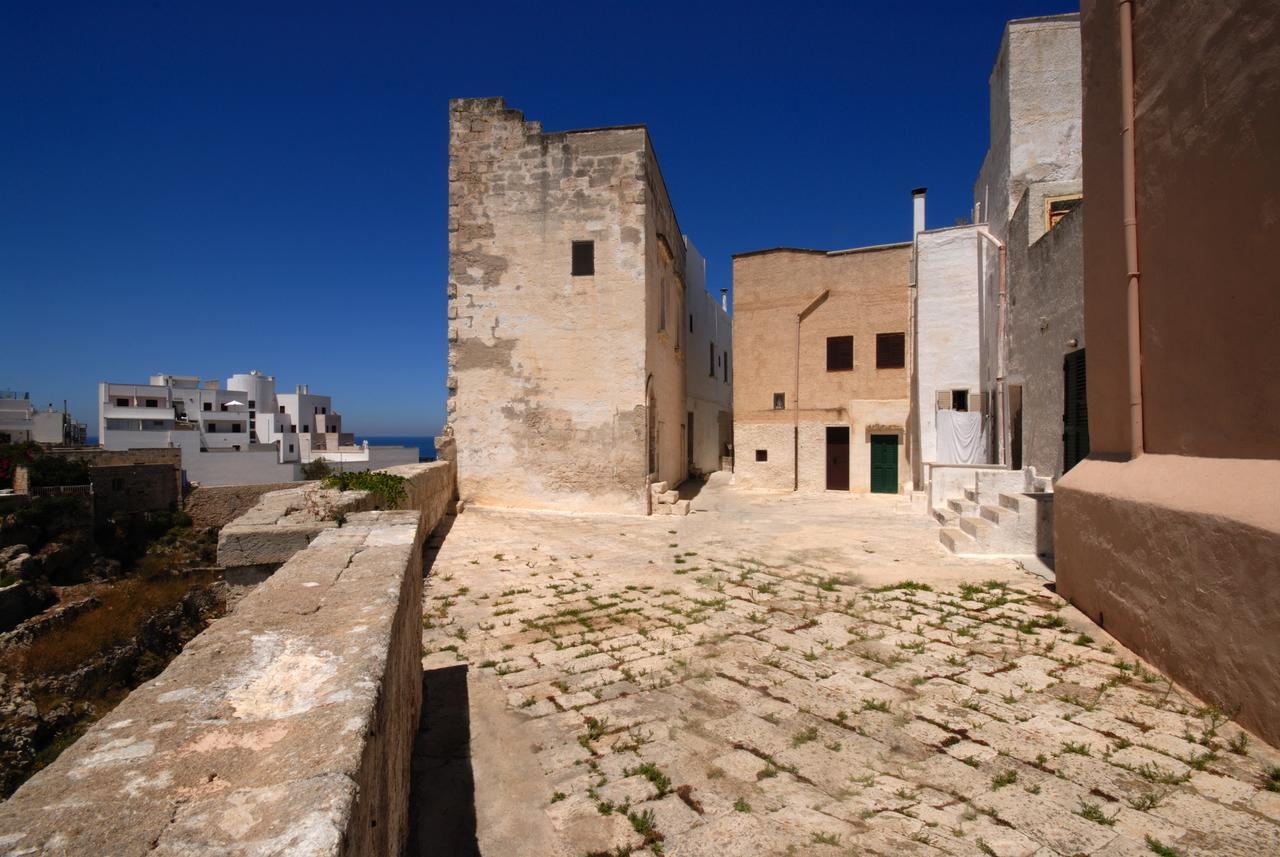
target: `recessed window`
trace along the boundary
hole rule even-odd
[[[882,333],[876,335],[876,368],[903,368],[905,364],[905,334],[900,332],[893,333]]]
[[[280,407],[279,405],[279,413],[283,414],[287,412],[285,406],[281,405]]]
[[[228,405],[225,403],[221,403],[220,406],[220,411],[224,412],[228,411]]]
[[[572,276],[594,276],[594,241],[573,241],[572,246]]]
[[[714,378],[716,373],[715,370],[716,358],[714,342],[709,343],[709,376]]]
[[[207,412],[211,412],[213,408],[211,402],[203,402],[203,410]]]
[[[208,431],[211,433],[218,433],[218,428],[217,423],[208,423]]]
[[[786,406],[785,403],[785,394],[780,392],[773,394],[773,409],[778,410],[784,410]]]
[[[726,350],[723,354],[722,366],[723,368],[723,379],[725,383],[728,383],[729,377],[729,355]]]
[[[1050,197],[1045,199],[1045,225],[1046,231],[1055,227],[1059,221],[1076,208],[1082,201],[1082,195],[1069,195],[1071,196]]]
[[[690,333],[694,332],[694,319],[693,315],[689,315],[689,331]]]
[[[755,452],[755,460],[758,462],[766,462],[768,459],[768,455],[767,450],[761,449],[757,449]]]
[[[294,451],[294,445],[289,443],[288,448],[289,453],[293,453]]]
[[[854,336],[827,337],[827,371],[848,371],[853,369],[854,355]]]
[[[307,425],[303,425],[302,429],[303,433],[309,433],[311,428]]]
[[[154,399],[145,399],[145,406],[149,408],[153,408],[158,407],[158,400]]]
[[[250,399],[249,401],[248,399],[248,407],[251,409],[255,409],[256,405],[255,400]]]
[[[129,407],[129,400],[126,398],[116,398],[116,405],[120,407]]]
[[[965,390],[951,390],[951,409],[955,411],[969,411],[969,393],[967,389]]]

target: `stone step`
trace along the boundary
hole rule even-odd
[[[962,553],[969,552],[974,545],[974,540],[961,530],[955,527],[944,527],[939,530],[939,539],[942,545],[953,553]]]
[[[959,527],[976,541],[982,541],[984,536],[995,526],[991,521],[979,516],[962,516],[959,521]]]
[[[1000,526],[1012,519],[1016,519],[1019,510],[995,505],[985,504],[980,507],[980,517]]]
[[[947,501],[947,507],[958,515],[963,516],[976,514],[977,504],[971,501],[964,499],[952,498]]]
[[[978,491],[975,489],[966,488],[964,491],[964,496],[966,500],[976,504],[980,502]]]
[[[941,526],[955,526],[959,516],[955,511],[948,508],[933,508],[930,513]]]

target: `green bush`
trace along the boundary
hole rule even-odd
[[[381,472],[365,471],[363,472],[345,472],[331,475],[323,479],[323,486],[330,488],[336,488],[341,491],[356,490],[365,490],[378,497],[385,508],[396,508],[407,498],[406,478]]]
[[[301,471],[304,479],[311,480],[320,480],[330,476],[333,472],[328,462],[323,458],[318,458],[309,463],[302,465]]]
[[[89,467],[87,462],[82,460],[71,460],[56,456],[38,456],[29,466],[32,487],[79,485],[89,485]]]

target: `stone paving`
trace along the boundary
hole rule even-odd
[[[469,510],[460,516],[435,559],[425,591],[424,667],[429,670],[468,661],[473,681],[497,684],[524,740],[499,749],[509,765],[536,764],[543,794],[486,795],[486,780],[476,779],[477,803],[546,817],[565,855],[1000,855],[1251,855],[1280,853],[1280,754],[1150,669],[1011,559],[956,559],[936,544],[936,526],[891,496],[746,496],[718,477],[696,498],[690,518],[630,518]],[[521,842],[485,843],[485,806],[479,806],[479,834],[484,854],[525,854]]]

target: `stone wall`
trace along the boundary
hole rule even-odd
[[[1028,248],[1016,238],[1024,234],[1028,218],[1042,215],[1025,194],[1010,225],[1007,316],[1006,327],[1008,342],[1007,387],[1020,386],[1022,391],[1022,466],[1035,466],[1038,475],[1055,478],[1061,475],[1063,463],[1063,361],[1065,354],[1085,346],[1083,295],[1083,203]]]
[[[326,528],[227,616],[196,637],[159,677],[142,686],[0,807],[0,841],[10,853],[219,856],[233,854],[396,855],[402,852],[408,827],[409,764],[421,706],[422,543],[451,498],[453,480],[447,463],[432,465],[410,495],[420,511],[354,512],[341,527]]]
[[[115,512],[141,512],[177,509],[181,496],[175,484],[172,465],[166,464],[94,464],[89,467],[89,477],[93,493],[94,517],[101,519]]]
[[[643,513],[647,509],[646,414],[648,271],[655,229],[649,210],[656,195],[666,200],[660,177],[652,175],[647,133],[641,126],[549,134],[498,98],[457,100],[450,104],[449,229],[449,365],[448,434],[456,440],[459,492],[465,501],[486,505]],[[572,276],[572,242],[594,241],[594,275]],[[678,230],[665,237],[682,265],[683,246]],[[683,412],[683,392],[673,410]]]
[[[199,527],[223,527],[253,507],[263,495],[275,491],[298,487],[297,483],[275,483],[273,484],[230,486],[200,486],[193,489],[184,500],[184,511],[192,517],[193,525]]]

